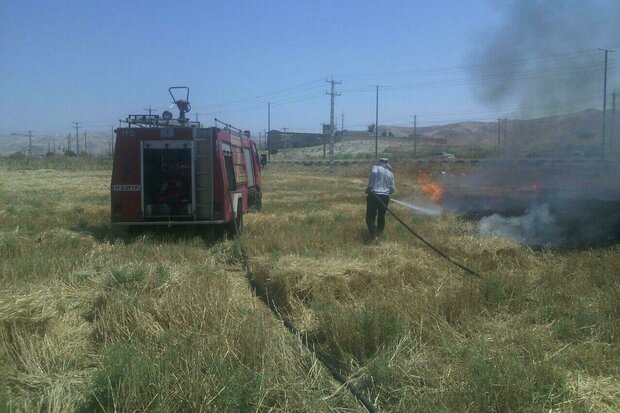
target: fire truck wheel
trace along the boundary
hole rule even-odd
[[[240,198],[237,207],[237,213],[235,218],[233,222],[227,224],[228,228],[228,233],[231,238],[234,238],[236,234],[236,231],[238,228],[238,233],[241,234],[243,227],[243,217],[242,202]],[[237,228],[235,228],[235,224]],[[236,220],[236,224],[235,223]]]
[[[262,194],[259,192],[256,196],[255,206],[254,207],[254,211],[259,212],[261,211],[262,207]]]
[[[241,208],[241,200],[239,203],[237,217],[237,225],[239,233],[240,234],[242,233],[243,225],[243,212]]]

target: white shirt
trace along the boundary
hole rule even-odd
[[[396,191],[395,190],[394,177],[391,171],[381,165],[374,165],[372,167],[368,182],[368,190],[378,195],[389,195]]]

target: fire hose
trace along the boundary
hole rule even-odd
[[[443,252],[426,240],[420,235],[411,228],[390,209],[374,192],[370,191],[369,190],[369,194],[372,194],[382,207],[383,207],[402,225],[412,234],[419,240],[436,253],[440,256],[448,261],[454,265],[460,268],[470,275],[480,278],[483,278],[478,272],[474,271],[462,264],[452,258]]]
[[[379,413],[379,411],[367,397],[355,386],[351,383],[349,379],[340,372],[329,360],[328,356],[323,352],[317,348],[316,343],[312,341],[304,334],[284,315],[279,310],[277,306],[272,299],[270,299],[267,291],[257,283],[255,278],[249,267],[249,260],[244,250],[240,241],[240,232],[237,223],[236,216],[233,221],[235,232],[235,240],[244,265],[246,279],[249,284],[254,295],[261,299],[261,300],[283,324],[287,329],[291,333],[298,337],[304,345],[327,369],[336,380],[348,389],[351,394],[371,413]]]

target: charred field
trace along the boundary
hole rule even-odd
[[[617,159],[575,158],[535,159],[498,159],[482,160],[468,171],[457,176],[440,176],[446,188],[442,203],[447,210],[479,222],[481,232],[485,235],[497,234],[535,247],[578,247],[601,246],[617,243],[620,238],[620,191],[616,182],[620,172]]]
[[[602,243],[580,243],[578,248],[532,247],[496,233],[482,233],[479,220],[465,219],[457,209],[435,216],[420,215],[395,204],[392,208],[404,221],[441,250],[481,274],[473,278],[431,252],[389,216],[383,240],[370,243],[364,221],[367,164],[338,166],[332,176],[322,167],[282,163],[264,168],[263,211],[247,215],[241,241],[256,279],[282,311],[383,411],[406,412],[619,411],[620,401],[620,244],[610,239]],[[68,163],[0,163],[0,411],[101,412],[124,411],[327,411],[338,412],[365,411],[249,290],[235,240],[209,240],[196,233],[141,232],[133,235],[109,226],[109,169],[104,165],[93,166]],[[422,190],[426,180],[463,179],[479,191],[477,199],[485,199],[493,182],[482,182],[471,164],[453,162],[421,164],[396,158],[397,199],[415,203],[425,201]],[[558,195],[551,183],[535,180],[540,186],[522,188],[516,198]],[[593,192],[569,194],[572,199],[616,202],[606,192],[585,184]],[[521,217],[533,202],[509,214],[495,206],[482,214],[488,218],[503,211],[502,219]],[[558,207],[550,206],[547,212],[553,216]],[[615,204],[607,215],[615,218]],[[602,212],[601,203],[590,208]],[[447,186],[445,202],[452,196]]]

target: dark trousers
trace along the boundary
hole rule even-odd
[[[385,215],[390,199],[389,195],[377,195],[370,192],[367,197],[366,222],[372,238],[376,238],[383,232],[385,225]]]

